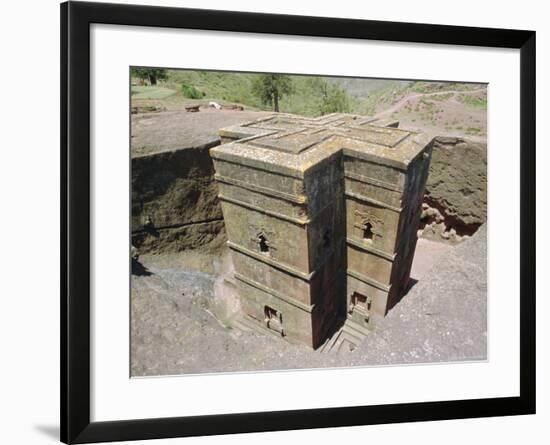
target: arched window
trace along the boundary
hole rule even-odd
[[[373,237],[373,227],[371,223],[367,222],[364,226],[363,231],[363,238],[368,241],[372,241]]]
[[[269,246],[266,238],[264,234],[262,233],[258,235],[258,239],[260,252],[264,253],[268,253],[269,251]]]

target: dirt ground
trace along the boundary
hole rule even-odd
[[[273,113],[266,112],[221,110],[210,108],[201,108],[200,112],[193,113],[182,110],[165,111],[156,113],[145,113],[132,116],[132,156],[141,156],[164,151],[190,147],[209,146],[215,145],[219,138],[218,132],[220,128],[253,120]]]
[[[408,93],[394,104],[375,114],[374,117],[383,118],[393,118],[399,120],[401,128],[421,131],[433,136],[443,135],[453,137],[462,137],[475,142],[486,142],[487,136],[487,108],[476,108],[467,106],[458,99],[464,96],[473,97],[486,97],[487,88],[485,87],[476,90],[464,91],[457,91],[447,90],[439,92],[425,93]]]
[[[240,111],[226,109],[222,110],[201,106],[200,111],[195,113],[185,111],[180,104],[178,107],[166,107],[167,111],[152,113],[143,113],[132,115],[132,156],[138,156],[181,148],[211,145],[218,140],[217,129],[248,121],[272,114],[271,112],[246,110]],[[392,105],[377,112],[372,116],[379,118],[393,118],[399,120],[401,128],[423,131],[433,136],[441,135],[463,137],[476,142],[485,142],[487,127],[487,109],[467,106],[458,99],[463,96],[476,97],[486,97],[486,87],[478,90],[462,91],[444,91],[428,93],[409,92]],[[148,101],[137,101],[136,103],[148,104]]]
[[[321,353],[300,345],[291,344],[280,338],[261,334],[237,326],[234,321],[239,312],[238,296],[231,285],[231,260],[228,254],[215,255],[190,252],[168,255],[152,255],[140,259],[145,269],[144,274],[132,277],[131,371],[133,376],[143,376],[328,367],[385,365],[480,360],[486,359],[487,350],[486,327],[486,232],[483,226],[474,236],[456,247],[428,240],[419,240],[414,262],[412,276],[416,282],[401,302],[380,322],[354,351],[339,350]]]

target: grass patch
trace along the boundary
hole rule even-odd
[[[176,94],[176,91],[168,88],[156,86],[132,86],[131,91],[132,95],[132,99],[155,100],[160,100]]]
[[[414,92],[423,93],[430,93],[446,91],[469,91],[478,89],[483,88],[484,84],[475,84],[452,82],[435,82],[415,81],[410,85],[409,89]]]
[[[473,108],[480,109],[487,109],[487,98],[484,96],[479,96],[464,94],[460,94],[457,99],[462,103]]]
[[[445,101],[452,97],[453,95],[453,93],[445,93],[441,94],[438,94],[431,96],[430,97],[431,100],[438,101]]]
[[[481,128],[474,127],[470,127],[466,129],[466,133],[468,134],[475,135],[479,135],[481,132],[482,131]]]

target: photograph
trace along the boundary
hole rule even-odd
[[[224,441],[266,434],[279,444],[281,434],[304,435],[332,444],[346,428],[361,431],[376,441],[389,441],[384,431],[396,431],[395,442],[445,437],[460,444],[498,428],[506,444],[539,425],[519,418],[539,414],[536,379],[536,182],[537,38],[534,21],[518,9],[506,21],[489,10],[484,16],[458,11],[449,22],[437,8],[394,8],[391,14],[374,13],[378,5],[348,13],[340,4],[322,8],[286,10],[277,5],[230,9],[69,1],[60,7],[60,155],[57,161],[60,189],[59,436],[64,443],[90,443],[217,435]]]
[[[129,70],[130,120],[129,148],[131,228],[128,245],[130,270],[130,377],[140,377],[380,366],[418,365],[487,361],[487,130],[488,84],[456,81],[343,77],[290,73],[215,71],[184,67],[130,66]]]

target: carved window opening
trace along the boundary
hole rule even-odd
[[[258,237],[259,246],[260,252],[265,253],[269,253],[269,245],[266,238],[263,234],[260,234]]]
[[[363,242],[368,243],[372,243],[375,236],[382,237],[384,221],[380,218],[374,215],[369,212],[364,212],[357,210],[355,211],[356,221],[354,225],[358,230],[357,235],[361,238]]]
[[[356,292],[354,292],[351,298],[351,309],[356,308],[354,307],[362,308],[367,311],[370,310],[371,305],[372,301],[372,298]],[[368,318],[367,321],[368,323]]]
[[[368,242],[372,242],[373,237],[374,235],[373,231],[373,227],[371,223],[367,222],[364,226],[363,231],[363,238]]]
[[[285,333],[283,326],[282,316],[281,312],[277,311],[277,310],[266,305],[264,307],[264,311],[265,321],[267,328],[272,329],[279,333],[284,337]]]
[[[279,321],[279,315],[278,311],[266,305],[264,308],[264,313],[266,321]]]
[[[367,297],[364,295],[355,292],[352,297],[354,305],[357,305],[366,307],[367,305]]]

